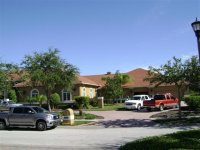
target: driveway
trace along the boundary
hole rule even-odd
[[[95,125],[107,127],[147,127],[154,126],[155,124],[150,117],[151,116],[157,113],[160,113],[160,111],[156,111],[150,112],[146,111],[146,109],[144,109],[140,111],[135,110],[125,111],[89,111],[86,113],[96,114],[94,115],[102,116],[105,118],[103,119],[99,119],[95,124]]]

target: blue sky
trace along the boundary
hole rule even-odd
[[[137,68],[148,68],[148,66],[158,67],[170,60],[174,56],[185,59],[198,54],[196,38],[190,24],[198,17],[200,21],[200,0],[0,0],[0,60],[3,62],[20,64],[25,55],[32,55],[35,51],[40,52],[44,52],[51,48],[56,48],[60,50],[60,56],[68,62],[78,67],[82,75],[104,74],[110,70],[113,74],[117,69],[121,72],[127,72]]]

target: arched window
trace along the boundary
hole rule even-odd
[[[90,98],[93,98],[93,90],[94,89],[90,88]]]
[[[82,96],[86,96],[86,89],[87,88],[83,87],[83,91]]]
[[[62,101],[66,101],[71,100],[71,93],[66,90],[63,89],[62,92]]]
[[[35,97],[39,95],[39,91],[36,89],[32,89],[31,92],[31,97]]]

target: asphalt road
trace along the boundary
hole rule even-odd
[[[103,126],[92,125],[92,126],[67,127],[62,127],[62,126],[52,130],[42,131],[44,132],[37,131],[30,129],[16,129],[0,131],[0,150],[47,150],[77,150],[88,149],[95,150],[118,149],[119,147],[127,142],[132,141],[136,139],[148,136],[160,135],[163,134],[170,133],[182,130],[186,130],[191,129],[196,127],[176,127],[172,128],[156,126],[150,127],[127,127],[123,128],[119,127],[113,128],[106,128]]]

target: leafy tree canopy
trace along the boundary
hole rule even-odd
[[[13,82],[13,77],[12,75],[17,72],[18,68],[18,66],[14,64],[2,63],[0,63],[0,91],[3,91],[7,93],[12,87],[14,83],[13,84],[14,80]]]
[[[123,90],[122,85],[123,85],[129,82],[130,80],[130,76],[126,74],[122,74],[118,71],[116,71],[115,75],[112,77],[105,77],[101,79],[106,82],[104,89],[105,87],[105,97],[109,99],[111,99],[118,98],[123,96]]]
[[[162,84],[172,84],[176,86],[178,91],[178,98],[181,100],[187,87],[191,85],[199,85],[200,82],[199,77],[200,74],[199,69],[197,58],[195,56],[190,59],[184,62],[182,62],[182,60],[175,57],[172,58],[174,59],[167,62],[167,63],[163,65],[159,68],[156,68],[150,67],[149,75],[145,80],[151,81],[149,82],[151,83],[155,83],[157,87],[158,86]],[[181,113],[180,100],[179,103],[179,117],[181,117]]]
[[[43,86],[48,99],[48,103],[49,109],[50,111],[50,96],[57,87],[68,89],[70,89],[72,86],[77,74],[78,74],[78,68],[77,68],[73,65],[68,63],[64,60],[62,59],[58,56],[59,52],[57,49],[51,50],[53,49],[49,49],[48,52],[40,53],[36,52],[35,51],[33,55],[26,55],[22,63],[23,66],[28,73],[26,77],[30,79],[32,84],[32,86]]]

